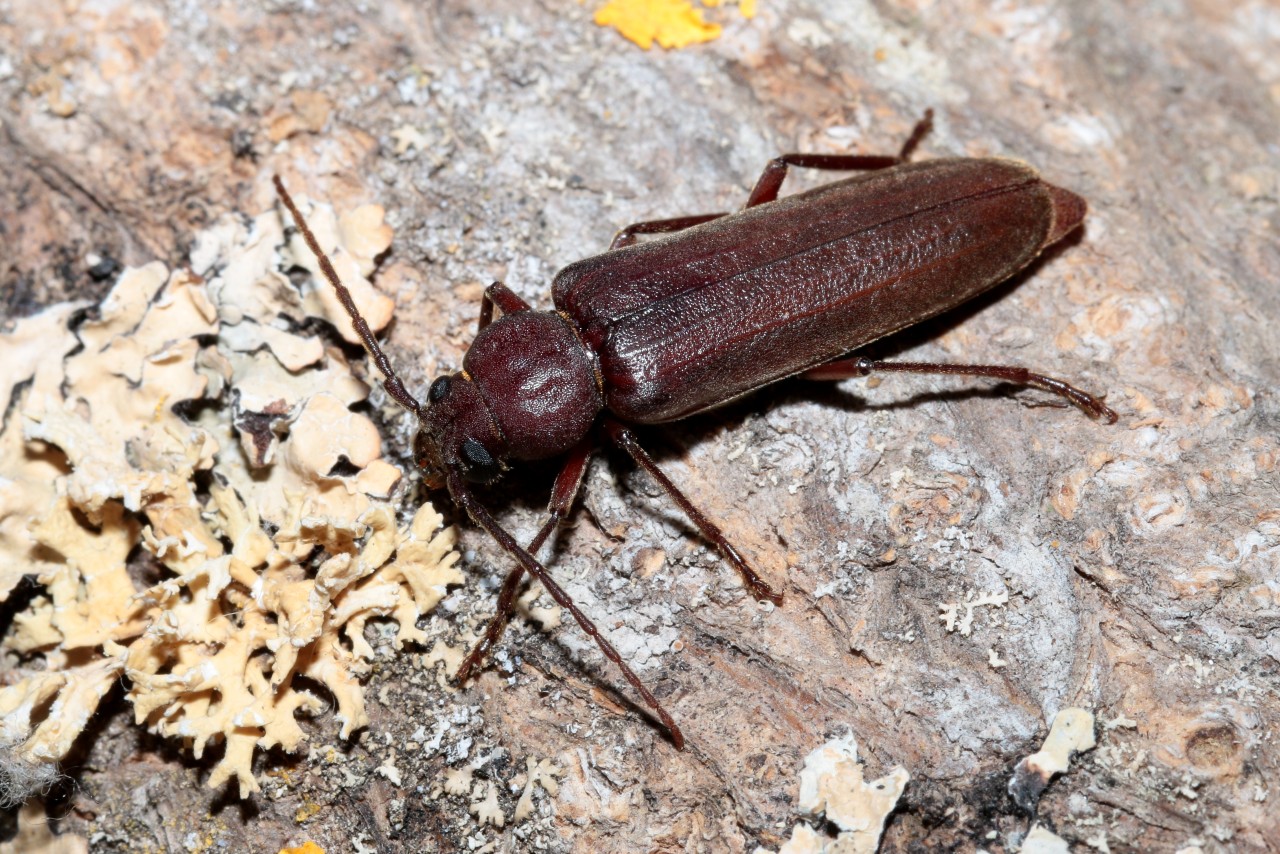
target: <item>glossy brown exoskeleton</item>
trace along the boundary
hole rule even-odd
[[[595,428],[644,468],[737,569],[754,598],[780,603],[782,597],[761,579],[708,519],[670,482],[638,443],[627,423],[657,424],[697,414],[788,376],[833,380],[883,371],[958,374],[989,377],[1053,392],[1097,418],[1115,422],[1117,415],[1100,400],[1062,381],[1017,367],[878,362],[845,355],[878,338],[945,312],[1011,277],[1082,222],[1087,206],[1079,196],[1045,182],[1028,165],[1004,159],[943,159],[908,165],[907,156],[929,126],[926,115],[897,157],[791,154],[777,158],[764,170],[743,211],[640,223],[618,232],[608,252],[565,267],[553,281],[554,312],[534,311],[500,282],[485,291],[478,333],[459,372],[434,380],[425,407],[407,392],[277,178],[276,186],[382,373],[388,393],[420,419],[414,454],[429,485],[444,488],[518,563],[504,582],[497,614],[457,675],[464,681],[499,637],[511,614],[522,574],[528,571],[600,646],[668,728],[677,748],[684,742],[676,723],[534,556],[573,503],[588,462]],[[549,518],[527,549],[521,547],[476,499],[469,484],[497,479],[512,461],[540,459],[568,455],[552,493]],[[777,196],[788,167],[872,171],[779,200]],[[639,234],[668,235],[637,244]]]

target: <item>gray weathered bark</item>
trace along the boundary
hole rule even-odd
[[[379,201],[398,231],[379,280],[399,305],[388,348],[415,389],[459,362],[473,333],[481,287],[497,278],[540,307],[557,267],[605,247],[614,229],[632,221],[737,207],[769,157],[782,150],[891,152],[928,106],[939,121],[918,155],[1002,155],[1024,159],[1092,205],[1084,234],[979,308],[886,343],[886,356],[1026,364],[1107,392],[1122,421],[1113,428],[971,382],[902,377],[830,387],[788,384],[662,433],[645,431],[667,469],[787,598],[781,609],[761,609],[648,480],[614,457],[594,461],[581,507],[559,538],[552,568],[684,725],[690,749],[677,754],[576,627],[515,623],[495,664],[470,688],[453,694],[409,656],[387,661],[369,686],[371,725],[355,745],[337,745],[333,721],[315,722],[310,757],[264,759],[265,793],[243,806],[200,786],[208,767],[137,733],[122,702],[89,734],[65,826],[108,850],[183,849],[190,837],[264,852],[309,839],[340,852],[357,836],[383,850],[466,850],[468,839],[577,851],[774,849],[791,833],[801,760],[830,736],[852,729],[873,775],[900,763],[913,777],[881,845],[1010,849],[1029,824],[1004,791],[1017,759],[1036,749],[1055,711],[1074,704],[1099,715],[1099,745],[1045,792],[1041,820],[1072,842],[1105,839],[1111,850],[1266,849],[1275,842],[1280,604],[1279,430],[1280,211],[1280,7],[1262,0],[1232,4],[1026,4],[765,0],[750,22],[722,9],[723,38],[687,50],[645,52],[589,20],[596,3],[459,2],[350,4],[59,4],[0,1],[0,292],[11,317],[58,299],[105,293],[110,263],[182,262],[194,231],[224,211],[266,209],[275,170],[305,175],[305,192],[341,208]],[[561,766],[560,792],[514,830],[478,826],[465,797],[438,793],[446,771],[487,757],[475,778],[495,781],[509,821],[528,756]],[[466,529],[468,582],[429,630],[455,645],[487,617],[507,562],[484,536]],[[554,470],[534,466],[487,499],[523,539],[531,535]],[[947,630],[942,607],[996,592],[1008,603],[976,607],[970,633]],[[393,414],[387,432],[406,449],[407,419]],[[396,154],[410,127],[421,143]],[[374,771],[391,762],[401,784]]]

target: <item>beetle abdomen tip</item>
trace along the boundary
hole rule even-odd
[[[1068,190],[1047,183],[1048,190],[1053,204],[1051,226],[1042,248],[1054,244],[1081,224],[1087,211],[1087,204],[1082,197]]]

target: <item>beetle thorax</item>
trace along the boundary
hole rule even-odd
[[[566,452],[587,434],[603,404],[593,353],[585,347],[570,322],[556,313],[527,311],[504,316],[481,331],[465,357],[464,372],[484,402],[511,458],[529,460],[551,457]]]
[[[504,316],[481,331],[466,356],[462,373],[439,377],[431,387],[421,429],[415,441],[415,457],[430,487],[441,486],[448,471],[461,471],[469,481],[493,481],[505,469],[508,459],[541,459],[565,453],[586,436],[602,406],[598,377],[591,352],[582,344],[570,323],[555,313],[533,311]]]

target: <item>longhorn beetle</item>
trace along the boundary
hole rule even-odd
[[[896,156],[785,154],[769,162],[740,212],[697,215],[636,223],[617,232],[607,252],[569,265],[556,275],[552,288],[555,311],[536,311],[499,281],[484,291],[476,336],[459,372],[434,379],[425,406],[407,391],[278,177],[275,186],[381,374],[387,394],[419,419],[413,454],[429,488],[446,487],[453,500],[517,562],[503,583],[495,615],[456,677],[463,683],[503,633],[524,571],[532,574],[593,640],[667,727],[675,747],[683,748],[683,735],[671,716],[534,555],[568,512],[581,486],[597,430],[650,475],[740,574],[752,597],[781,604],[782,595],[761,579],[710,519],[697,509],[644,452],[628,424],[661,424],[702,412],[789,376],[833,381],[882,371],[982,376],[1050,392],[1110,424],[1118,417],[1102,400],[1060,380],[1014,366],[875,361],[847,354],[871,341],[949,310],[1006,280],[1081,224],[1087,208],[1081,196],[1043,181],[1032,167],[1012,160],[957,158],[908,163],[909,155],[932,124],[929,110]],[[469,484],[493,482],[515,461],[561,456],[566,458],[552,490],[547,521],[524,549],[476,498]],[[867,173],[777,199],[789,167]],[[638,235],[663,235],[644,243]]]

